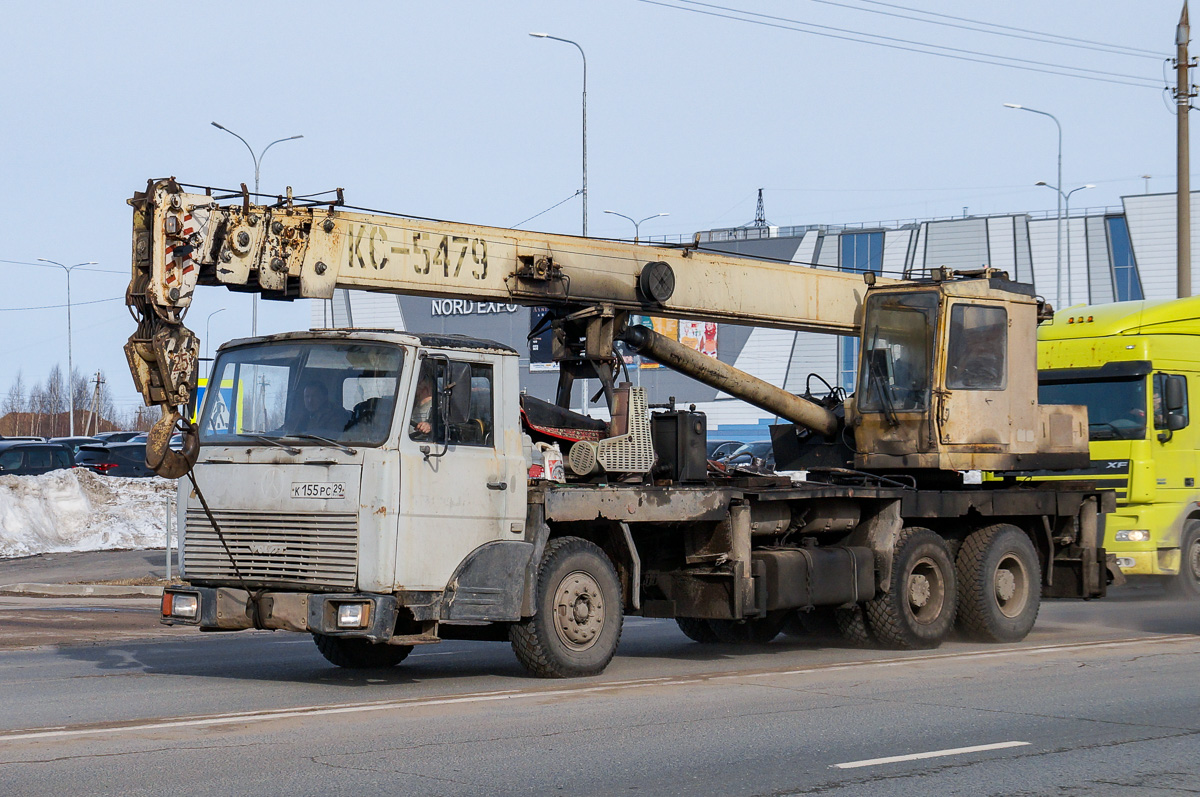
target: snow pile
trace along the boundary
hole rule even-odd
[[[81,467],[34,476],[0,476],[0,558],[56,552],[163,547],[167,505],[175,493],[175,481],[159,478],[122,478],[102,476]]]

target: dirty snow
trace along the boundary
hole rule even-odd
[[[175,491],[175,481],[159,478],[122,478],[102,476],[80,467],[34,476],[0,476],[0,558],[36,555],[41,553],[114,549],[163,548],[167,506]]]

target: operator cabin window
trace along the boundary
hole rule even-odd
[[[1007,314],[1005,308],[981,305],[957,304],[952,308],[946,379],[948,389],[979,390],[1003,390],[1006,384]]]
[[[409,425],[409,435],[412,440],[452,445],[490,447],[494,445],[493,398],[492,366],[429,357],[423,361],[415,391]]]

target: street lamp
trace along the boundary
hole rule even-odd
[[[587,210],[587,112],[586,99],[587,95],[586,84],[586,56],[581,46],[576,42],[563,38],[552,36],[545,33],[532,32],[528,35],[537,38],[548,39],[573,45],[578,49],[583,59],[582,124],[582,234],[586,238],[588,217]]]
[[[218,123],[214,121],[210,123],[215,127],[236,137],[246,146],[252,157],[255,168],[255,190],[256,202],[259,192],[260,170],[261,162],[267,151],[276,144],[281,142],[303,138],[303,135],[297,135],[273,141],[265,146],[257,156],[248,142],[240,135]],[[257,335],[258,295],[256,292],[252,297],[252,335]]]
[[[1057,243],[1056,266],[1057,272],[1056,301],[1061,302],[1062,288],[1062,216],[1063,208],[1061,191],[1059,191],[1059,198],[1056,221],[1057,235]],[[1019,104],[1005,103],[1004,107],[1025,111],[1049,117],[1056,123],[1058,134],[1057,184],[1062,186],[1062,129],[1058,119],[1050,113],[1025,107]]]
[[[71,310],[70,275],[73,269],[81,266],[96,265],[95,260],[68,266],[53,260],[38,258],[39,261],[58,266],[66,271],[67,281],[67,311],[68,333],[68,368],[67,385],[70,417],[69,426],[69,433],[72,438],[75,434],[74,400],[73,379],[73,364]]]
[[[209,346],[210,334],[209,336],[211,318],[218,313],[222,312],[227,308],[221,308],[208,314],[206,321],[205,346],[205,359],[208,360],[208,376],[211,377],[212,363],[209,357]]]
[[[1058,193],[1064,205],[1068,225],[1067,246],[1067,269],[1068,295],[1067,306],[1073,305],[1073,279],[1071,261],[1071,238],[1069,232],[1069,205],[1071,195],[1080,190],[1095,188],[1095,184],[1088,184],[1074,188],[1064,194],[1057,186],[1053,186],[1044,181],[1039,181],[1034,185],[1052,188]],[[1088,283],[1090,287],[1090,277]]]
[[[654,214],[646,217],[640,220],[635,220],[631,217],[613,210],[604,210],[603,213],[615,215],[626,219],[633,223],[635,227],[635,233],[634,244],[638,243],[639,239],[640,224],[653,218],[668,216],[671,215],[666,212]]]

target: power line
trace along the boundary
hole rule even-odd
[[[877,0],[859,0],[862,2],[947,19],[990,27],[1062,40],[1063,46],[1093,45],[1103,48],[1128,51],[1122,54],[1153,58],[1163,58],[1165,54],[1146,49],[1137,48],[1051,33],[977,20],[941,13],[923,10]],[[923,20],[932,24],[940,24],[927,20]]]
[[[572,195],[566,198],[544,210],[514,225],[513,228],[518,228],[532,220],[558,207],[582,193],[582,189],[576,191]]]
[[[1156,81],[1139,76],[1021,58],[867,33],[754,12],[690,0],[672,0],[676,2],[705,7],[698,8],[676,5],[660,0],[638,0],[641,2],[666,8],[828,38],[870,44],[886,48],[1027,71],[1143,88],[1162,88]]]
[[[0,312],[10,312],[40,310],[66,308],[68,304],[51,305],[22,307],[0,308]],[[78,306],[125,300],[124,296],[79,302],[72,302],[70,306]]]
[[[59,268],[57,266],[34,262],[0,259],[0,263],[31,266],[42,268]],[[72,270],[112,274],[119,274],[124,275],[129,272],[115,270],[91,268],[80,266]]]

